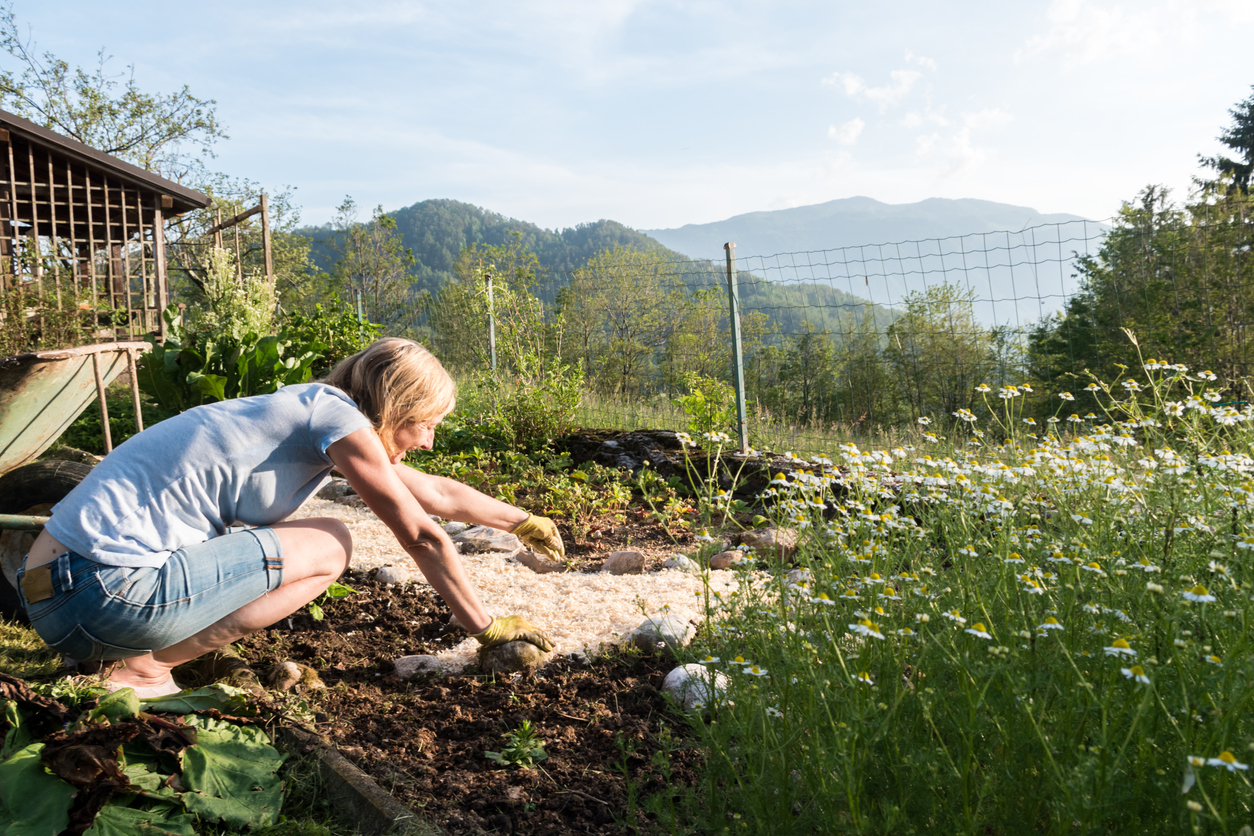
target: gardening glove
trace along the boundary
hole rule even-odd
[[[481,650],[514,641],[526,641],[546,652],[551,651],[554,646],[551,640],[541,631],[519,614],[501,618],[495,617],[485,630],[471,635],[481,644]]]
[[[512,531],[524,544],[534,551],[539,552],[552,559],[564,558],[564,546],[559,532],[551,519],[531,514],[527,519],[515,527]]]

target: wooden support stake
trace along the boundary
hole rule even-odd
[[[262,227],[262,238],[265,275],[273,289],[275,282],[272,257],[272,246],[267,195],[263,192],[260,197],[260,208]]]
[[[107,456],[112,450],[111,432],[109,424],[107,403],[105,395],[105,388],[100,368],[99,351],[92,352],[93,368],[98,396],[98,400],[101,413],[102,429],[105,450]]]
[[[127,349],[128,370],[130,375],[132,398],[135,418],[136,432],[142,432],[144,428],[141,407],[140,394],[137,375],[137,368],[134,349]]]

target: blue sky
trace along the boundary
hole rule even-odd
[[[1148,183],[1161,183],[1186,196],[1199,154],[1220,151],[1216,136],[1254,84],[1254,3],[1249,0],[1043,0],[1028,2],[647,2],[643,0],[329,3],[318,0],[191,3],[14,0],[14,10],[39,47],[76,64],[91,65],[103,46],[120,72],[132,63],[141,89],[168,92],[186,83],[197,96],[214,99],[232,138],[219,146],[215,168],[272,186],[292,185],[306,223],[326,222],[344,196],[390,210],[429,198],[453,198],[554,229],[607,217],[637,228],[669,227],[859,195],[899,204],[931,197],[970,197],[1106,219]]]

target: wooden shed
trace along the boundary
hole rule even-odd
[[[149,333],[163,333],[162,313],[169,299],[166,259],[165,224],[170,217],[211,205],[209,197],[0,109],[0,302],[6,331],[18,326],[13,317],[53,317],[49,312],[68,313],[91,322],[83,331],[89,340],[135,339]]]

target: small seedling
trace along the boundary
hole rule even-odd
[[[507,745],[501,752],[485,751],[485,757],[504,766],[513,765],[525,769],[529,769],[547,758],[543,740],[539,738],[530,721],[524,719],[517,730],[503,734],[503,738]]]
[[[320,603],[327,601],[335,600],[357,592],[357,590],[339,582],[332,582],[326,591],[316,599],[308,604],[307,608],[310,615],[315,621],[321,621],[325,618],[325,614]]]

